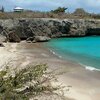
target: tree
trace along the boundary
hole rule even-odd
[[[58,9],[52,10],[51,11],[51,12],[56,13],[65,13],[65,11],[69,8],[61,7],[56,8]]]
[[[77,8],[73,14],[78,15],[88,15],[90,13],[86,12],[83,8]]]
[[[2,5],[1,11],[4,12],[4,7]]]

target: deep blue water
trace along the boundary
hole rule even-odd
[[[50,49],[56,53],[57,55],[61,56],[65,59],[70,60],[75,62],[80,63],[84,65],[94,67],[98,69],[100,69],[100,37],[98,36],[94,36],[92,37],[88,37],[72,38],[61,38],[53,39],[49,42],[45,44],[48,46],[49,50]]]

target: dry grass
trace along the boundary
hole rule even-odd
[[[98,19],[100,19],[100,15],[98,14],[92,14],[82,15],[78,15],[67,13],[59,13],[45,12],[33,11],[35,12],[26,11],[28,12],[24,12],[18,13],[19,12],[14,12],[0,13],[0,19],[8,19],[21,18],[55,18],[64,19],[68,18],[73,19],[80,19],[91,18],[95,19],[93,18]]]

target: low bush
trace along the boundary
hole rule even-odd
[[[43,65],[29,66],[19,71],[18,72],[15,68],[14,70],[14,74],[10,74],[9,72],[9,68],[8,67],[4,70],[0,71],[0,100],[29,100],[30,97],[33,97],[38,95],[42,93],[45,93],[50,92],[50,93],[58,89],[53,87],[52,87],[50,83],[49,83],[52,78],[55,78],[50,74],[52,73],[47,72],[47,67],[45,64]]]

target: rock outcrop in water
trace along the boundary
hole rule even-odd
[[[63,19],[65,20],[57,19],[50,19],[42,18],[38,19],[40,18],[37,18],[33,19],[14,19],[0,20],[0,32],[2,35],[7,37],[8,41],[16,42],[20,42],[20,40],[28,40],[28,39],[33,37],[33,39],[37,36],[41,36],[42,40],[43,38],[42,36],[53,38],[56,37],[66,37],[70,36],[73,37],[77,37],[89,35],[100,35],[100,20],[96,20],[92,19],[93,20],[85,19],[87,20],[83,19]],[[12,30],[12,32],[9,31]]]

